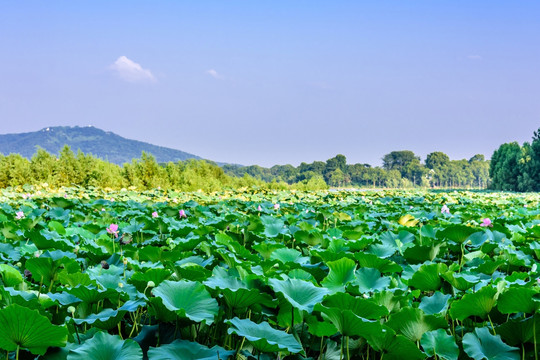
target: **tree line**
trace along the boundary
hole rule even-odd
[[[256,165],[248,166],[228,165],[222,166],[226,173],[236,176],[247,174],[255,178],[267,181],[277,180],[290,184],[315,178],[321,179],[331,187],[372,187],[397,188],[420,187],[445,188],[474,188],[485,189],[489,184],[489,161],[486,161],[483,155],[478,154],[467,160],[450,160],[449,156],[441,152],[433,152],[428,154],[424,163],[411,151],[405,150],[403,151],[395,151],[383,156],[383,167],[373,167],[368,164],[347,164],[346,157],[340,154],[326,161],[315,161],[309,164],[304,162],[297,167],[290,165],[277,165],[270,168],[266,168]]]
[[[289,188],[307,190],[324,189],[328,187],[356,187],[399,188],[420,187],[443,188],[486,188],[489,183],[489,161],[485,160],[483,155],[476,155],[468,160],[452,160],[443,152],[433,152],[428,155],[424,162],[410,150],[395,151],[383,156],[383,167],[373,167],[368,164],[348,164],[345,156],[340,154],[326,161],[303,162],[297,167],[290,165],[278,165],[268,168],[255,165],[249,166],[229,165],[219,166],[212,162],[204,160],[191,160],[159,164],[151,154],[143,152],[140,158],[120,166],[81,151],[74,153],[67,145],[56,156],[39,147],[31,159],[27,159],[18,154],[0,155],[0,187],[46,183],[53,187],[67,186],[98,187],[116,189],[133,186],[139,189],[164,188],[173,188],[183,191],[193,191],[201,189],[207,191],[215,191],[231,188],[256,186],[277,189]]]
[[[533,133],[532,143],[526,142],[521,146],[516,142],[507,143],[503,144],[496,150],[492,156],[490,165],[491,187],[498,190],[527,192],[532,191],[540,191],[540,128]]]

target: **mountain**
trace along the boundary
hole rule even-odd
[[[195,155],[178,150],[154,145],[136,140],[127,139],[116,134],[99,129],[92,126],[80,127],[57,126],[45,128],[39,131],[24,133],[0,135],[0,154],[18,153],[29,159],[35,153],[38,146],[57,156],[64,145],[69,145],[74,152],[80,150],[119,165],[130,161],[135,158],[140,158],[142,151],[150,153],[155,157],[157,162],[174,162],[189,159],[202,159]]]

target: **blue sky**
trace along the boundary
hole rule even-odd
[[[394,150],[411,150],[423,157],[431,151],[443,151],[454,159],[468,158],[479,152],[489,157],[502,142],[529,141],[540,124],[540,2],[536,1],[276,1],[35,1],[13,2],[0,0],[0,133],[26,132],[57,125],[92,125],[131,138],[190,152],[216,161],[266,165],[323,161],[341,152],[349,161],[379,165],[384,154]]]

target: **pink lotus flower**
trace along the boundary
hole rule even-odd
[[[280,209],[280,205],[276,203],[276,205],[275,203],[273,207],[275,210],[279,210]]]
[[[23,211],[19,211],[17,212],[16,213],[16,217],[14,217],[18,220],[25,218],[25,215]]]
[[[180,211],[179,209],[179,214],[180,218],[187,218],[187,215],[183,209],[181,209]]]
[[[261,205],[258,205],[257,211],[261,212],[262,210],[262,209]]]
[[[441,213],[444,214],[450,214],[450,211],[447,205],[443,205],[443,207],[441,209]]]
[[[157,218],[159,216],[157,211],[154,211],[152,214],[152,218]]]
[[[118,236],[119,231],[118,230],[118,225],[116,224],[110,224],[110,226],[106,228],[107,233],[114,235],[115,238],[119,237]]]
[[[485,218],[481,221],[483,221],[480,225],[480,226],[485,227],[493,227],[491,220],[489,218]]]

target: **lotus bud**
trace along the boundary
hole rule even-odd
[[[118,287],[123,288],[124,286],[124,284],[120,282],[119,284],[118,282]]]
[[[17,262],[16,265],[16,266],[20,268],[21,266],[22,268],[22,263],[21,262]]]
[[[73,315],[74,315],[74,314],[76,310],[74,306],[69,306],[67,309],[67,311]]]
[[[154,282],[152,281],[148,281],[147,286],[148,288],[152,288],[156,286]]]
[[[128,260],[125,256],[123,259],[123,264],[126,265],[128,264]]]

